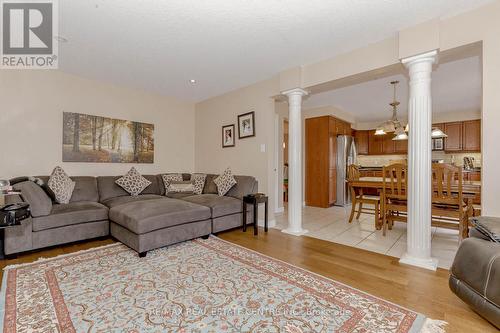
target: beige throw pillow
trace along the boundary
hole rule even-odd
[[[180,192],[187,193],[194,193],[194,186],[192,182],[190,181],[171,181],[168,188],[167,194],[172,193],[182,193]]]
[[[214,179],[214,183],[216,184],[219,196],[224,196],[233,186],[237,184],[237,183],[231,172],[230,168],[227,168],[222,175],[221,175]]]
[[[194,194],[198,194],[198,195],[203,193],[203,188],[204,190],[205,183],[207,176],[206,174],[205,174],[196,173],[191,175],[191,181],[194,187]]]
[[[162,179],[164,184],[165,190],[165,195],[168,194],[169,190],[169,186],[171,182],[179,182],[183,181],[183,177],[182,174],[178,173],[173,173],[171,174],[162,174]]]
[[[126,191],[132,196],[138,196],[146,188],[152,183],[145,178],[133,167],[123,176],[114,182],[121,187]]]
[[[75,187],[75,182],[71,180],[71,179],[65,172],[61,167],[57,166],[53,171],[49,179],[48,184],[49,187],[53,192],[55,196],[55,202],[62,204],[66,204],[70,201],[73,191]]]

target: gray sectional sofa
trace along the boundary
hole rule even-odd
[[[70,202],[66,204],[55,204],[40,186],[30,181],[15,184],[14,189],[21,192],[21,196],[8,196],[8,202],[25,201],[30,204],[32,217],[24,221],[20,226],[10,227],[5,230],[4,253],[8,255],[51,246],[110,235],[133,249],[143,256],[150,250],[242,226],[242,196],[257,192],[258,184],[255,178],[250,176],[235,176],[237,183],[225,196],[219,196],[213,179],[218,175],[208,174],[206,180],[203,193],[199,195],[182,194],[166,195],[161,175],[143,175],[152,183],[139,196],[133,197],[114,182],[121,176],[81,177],[71,177],[76,184]],[[247,221],[252,221],[252,209],[249,209]],[[184,181],[190,179],[190,174],[183,174]],[[48,176],[37,177],[47,182]]]

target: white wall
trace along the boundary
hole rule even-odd
[[[87,163],[62,163],[62,135],[63,111],[89,114],[150,123],[155,124],[155,164],[137,164],[137,169],[143,174],[170,171],[182,171],[191,172],[194,168],[194,104],[144,92],[85,79],[58,71],[14,70],[1,70],[0,75],[0,179],[28,175],[48,175],[56,165],[61,165],[69,175],[115,175],[124,174],[133,164]]]
[[[255,176],[259,182],[259,191],[266,193],[269,197],[269,203],[270,221],[273,217],[276,190],[275,183],[277,168],[277,161],[275,161],[275,103],[272,96],[276,94],[279,83],[277,79],[272,79],[207,100],[196,105],[195,171],[220,174],[229,166],[234,174]],[[237,132],[237,115],[255,111],[256,137],[237,139],[237,133],[235,147],[222,148],[222,140],[221,136],[222,126],[234,124]],[[261,152],[261,145],[265,145],[265,152]]]

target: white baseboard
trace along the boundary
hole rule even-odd
[[[276,221],[274,220],[268,220],[268,227],[270,228],[274,228],[276,225]],[[264,227],[265,223],[264,219],[258,219],[258,226],[260,227]]]

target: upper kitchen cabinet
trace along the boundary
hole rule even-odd
[[[368,131],[364,130],[359,130],[361,131],[355,131],[354,135],[356,144],[357,152],[360,155],[367,155],[369,154],[368,143],[368,135],[369,135]]]
[[[368,140],[368,146],[369,154],[372,155],[379,155],[384,154],[384,141],[385,135],[375,135],[375,130],[371,130],[369,131]]]
[[[396,141],[392,140],[394,136],[392,133],[390,133],[383,136],[383,153],[386,154],[394,154],[395,152],[395,142]]]
[[[444,124],[444,131],[447,136],[445,139],[445,151],[453,151],[457,152],[463,150],[463,122],[451,122]]]
[[[394,141],[394,152],[397,154],[407,154],[408,152],[408,140],[396,140],[398,141]]]
[[[481,120],[473,120],[471,121],[467,121],[463,122],[463,150],[468,152],[481,151]]]
[[[444,125],[444,132],[448,135],[445,139],[445,151],[452,152],[481,152],[481,120],[470,120],[470,121],[446,123]]]

